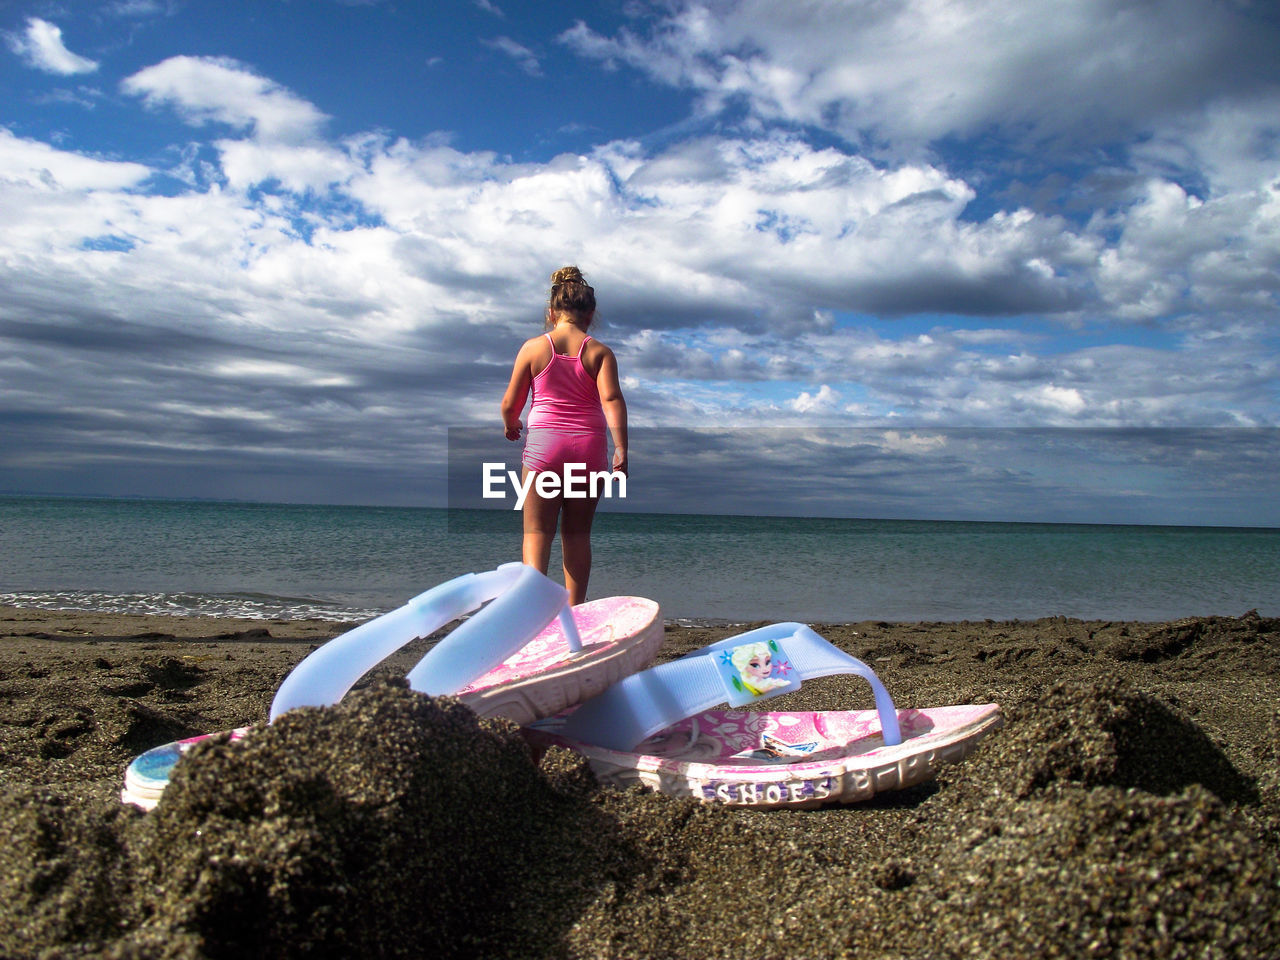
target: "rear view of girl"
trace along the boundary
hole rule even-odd
[[[577,475],[613,470],[627,472],[627,415],[613,351],[587,333],[596,312],[595,294],[577,267],[567,266],[553,273],[545,334],[528,340],[519,350],[501,408],[507,438],[516,441],[521,433],[520,415],[531,392],[522,480],[529,486],[523,513],[523,561],[546,574],[552,541],[559,521],[565,581],[572,605],[585,602],[592,560],[590,534],[598,497],[541,497],[528,474],[550,471],[563,476],[565,464],[578,464]],[[607,453],[606,426],[612,435],[615,448],[611,466]]]

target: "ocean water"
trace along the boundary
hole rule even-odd
[[[1011,619],[1058,615],[1094,619],[1162,620],[1195,615],[1238,615],[1252,608],[1267,616],[1280,615],[1280,529],[779,518],[605,513],[597,517],[591,596],[634,594],[658,600],[667,619],[697,622]],[[35,607],[133,612],[359,620],[387,611],[443,580],[519,558],[520,520],[515,512],[144,500],[0,497],[0,602]],[[552,574],[559,578],[559,549],[552,556]]]

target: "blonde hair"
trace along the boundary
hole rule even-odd
[[[744,674],[747,667],[753,658],[772,657],[772,653],[767,644],[761,641],[734,647],[731,653],[731,661],[740,674]]]
[[[549,323],[553,323],[557,313],[571,313],[586,326],[589,326],[596,309],[594,289],[588,284],[577,266],[569,265],[556,270],[551,276],[551,288],[549,298]]]

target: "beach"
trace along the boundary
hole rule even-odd
[[[124,768],[142,750],[177,738],[263,723],[275,688],[306,652],[346,628],[335,622],[83,613],[0,607],[0,771],[5,842],[0,848],[0,956],[19,957],[417,956],[575,958],[600,957],[1275,957],[1280,951],[1280,621],[1253,612],[1159,623],[1068,619],[813,624],[820,634],[874,666],[900,707],[1000,703],[1007,723],[934,782],[847,807],[762,812],[600,787],[579,757],[555,750],[535,764],[513,723],[478,719],[455,700],[420,697],[396,681],[432,641],[418,640],[332,709],[298,711],[242,744],[211,743],[183,759],[161,804],[148,815],[118,800]],[[829,676],[771,703],[770,709],[865,709],[872,705],[865,681]],[[744,628],[668,625],[660,659],[670,659]]]

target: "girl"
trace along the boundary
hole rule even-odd
[[[599,497],[541,497],[528,474],[549,471],[560,474],[562,491],[565,464],[576,464],[578,476],[609,470],[605,432],[606,424],[615,444],[611,469],[627,473],[627,414],[613,351],[587,333],[597,309],[593,290],[576,266],[565,266],[552,275],[545,334],[528,340],[518,353],[509,385],[500,405],[507,439],[518,441],[522,427],[519,417],[532,390],[522,480],[529,490],[523,510],[523,562],[546,573],[553,539],[559,519],[565,583],[572,605],[585,602],[592,558],[590,532]]]

